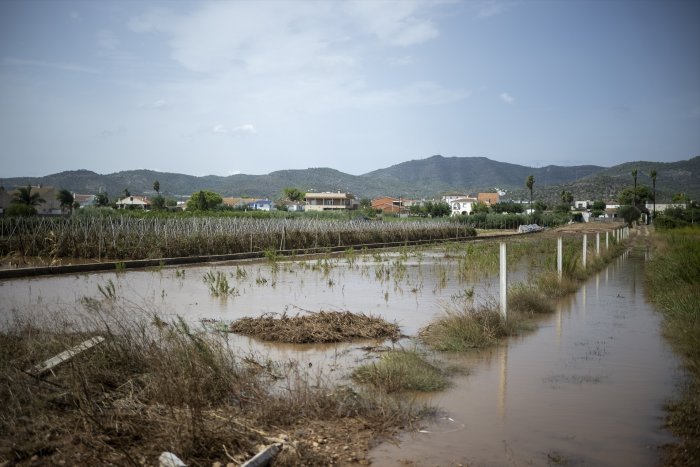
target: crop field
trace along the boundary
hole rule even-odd
[[[153,218],[78,216],[70,218],[9,218],[0,220],[0,255],[15,255],[53,258],[126,259],[139,259],[258,252],[273,250],[300,250],[372,244],[457,239],[476,236],[474,228],[443,220],[428,220],[417,222],[379,222],[360,220],[337,220],[301,218],[287,219],[257,219],[230,217]]]

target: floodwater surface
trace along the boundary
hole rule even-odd
[[[663,405],[674,393],[678,361],[660,335],[660,318],[643,298],[643,257],[636,255],[621,257],[585,284],[577,293],[562,301],[555,314],[541,319],[537,330],[495,348],[458,355],[441,355],[468,369],[469,373],[453,377],[453,386],[445,391],[431,394],[427,399],[444,412],[434,422],[426,422],[419,432],[404,434],[397,445],[382,444],[369,453],[375,465],[472,465],[476,466],[529,465],[656,465],[658,458],[658,446],[673,440],[663,429]],[[438,249],[411,254],[351,255],[302,261],[252,262],[0,281],[0,327],[18,315],[85,316],[85,299],[115,302],[129,313],[157,314],[168,320],[179,316],[191,323],[215,321],[225,324],[241,317],[285,312],[291,314],[322,310],[363,312],[400,324],[403,333],[412,336],[449,306],[467,298],[482,300],[498,296],[497,277],[483,272],[472,276],[459,274],[455,252],[447,254]],[[359,361],[376,357],[362,350],[363,343],[343,343],[328,345],[279,345],[231,334],[226,336],[234,347],[312,370],[325,378],[329,372],[342,380]],[[225,276],[230,294],[215,296],[203,278],[208,274]],[[523,279],[528,268],[522,265],[508,272],[510,284]]]
[[[471,374],[456,378],[450,390],[434,395],[431,401],[445,411],[436,422],[427,424],[417,433],[404,435],[398,445],[382,444],[370,454],[375,466],[409,465],[443,466],[460,465],[480,466],[529,465],[646,466],[658,465],[658,447],[673,440],[663,428],[663,403],[673,396],[679,362],[660,334],[660,317],[643,297],[643,258],[636,254],[620,259],[590,280],[571,298],[560,305],[554,317],[548,317],[533,334],[509,341],[500,347],[453,357],[471,369]]]

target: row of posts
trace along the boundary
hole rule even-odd
[[[505,319],[507,316],[507,253],[506,242],[500,242],[500,311]],[[625,226],[614,230],[605,232],[605,248],[608,249],[609,245],[609,238],[611,233],[617,243],[629,237],[630,232],[629,227]],[[561,282],[563,275],[563,246],[562,237],[557,237],[557,267],[558,277]],[[582,266],[585,270],[587,266],[587,262],[588,238],[587,234],[583,234],[582,257]],[[600,232],[596,232],[596,256],[600,256]]]

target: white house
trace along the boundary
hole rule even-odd
[[[140,209],[150,209],[150,203],[147,198],[140,196],[128,196],[116,202],[117,208],[126,208],[128,207]]]
[[[574,209],[579,210],[585,210],[589,208],[587,207],[593,204],[593,202],[589,200],[581,200],[579,201],[574,201]]]
[[[272,203],[270,200],[266,199],[260,199],[252,202],[248,204],[248,207],[253,210],[268,211],[272,210]]]
[[[451,193],[441,197],[442,201],[443,201],[451,206],[452,202],[458,199],[467,198],[469,197],[469,195],[462,193]]]
[[[449,203],[451,207],[451,216],[462,215],[467,215],[471,214],[473,207],[474,203],[478,202],[477,198],[466,197],[462,197],[453,200]]]

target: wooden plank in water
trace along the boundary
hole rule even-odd
[[[89,349],[99,344],[105,340],[105,338],[100,336],[96,336],[77,345],[33,367],[26,372],[36,376],[41,375],[84,351]]]

